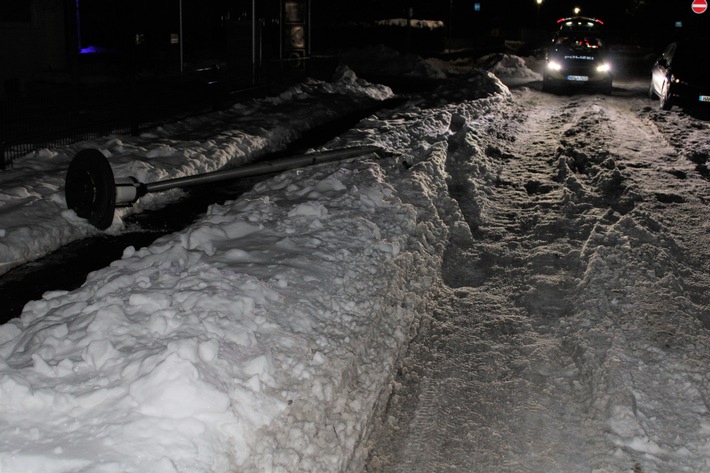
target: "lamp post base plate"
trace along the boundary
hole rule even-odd
[[[116,202],[116,192],[114,176],[110,165],[107,159],[98,149],[83,149],[72,160],[66,175],[65,196],[68,208],[74,210],[79,217],[85,218],[93,225],[99,229],[103,230],[109,227],[113,221]]]

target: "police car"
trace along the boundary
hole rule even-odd
[[[599,32],[601,28],[601,22],[586,20],[573,20],[563,21],[558,32],[554,36],[551,45],[547,48],[545,60],[545,69],[543,75],[543,91],[555,91],[564,88],[568,89],[581,88],[596,89],[608,94],[611,90],[613,81],[612,69],[606,45]]]

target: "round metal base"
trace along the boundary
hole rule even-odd
[[[65,187],[65,196],[68,208],[74,210],[79,217],[85,218],[97,228],[103,230],[109,227],[113,220],[116,203],[116,192],[114,176],[110,165],[107,159],[98,149],[85,149],[76,154],[67,171]]]

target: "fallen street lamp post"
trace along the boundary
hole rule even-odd
[[[65,196],[68,208],[75,211],[78,216],[86,219],[97,228],[103,230],[111,225],[116,207],[126,207],[131,205],[144,195],[151,193],[232,179],[266,174],[361,156],[375,154],[379,155],[383,150],[376,146],[360,146],[292,156],[276,160],[249,164],[236,168],[148,183],[143,183],[132,177],[115,179],[110,164],[102,152],[96,149],[85,149],[78,152],[71,162],[66,175]]]

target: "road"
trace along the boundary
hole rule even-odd
[[[678,110],[662,113],[644,95],[647,84],[641,81],[618,84],[611,96],[542,94],[536,86],[516,88],[512,103],[492,112],[480,126],[463,126],[448,142],[449,190],[459,205],[466,224],[453,233],[443,269],[443,279],[393,384],[393,392],[371,436],[367,472],[597,472],[708,471],[708,381],[705,367],[710,359],[707,334],[710,323],[710,274],[708,157],[710,122]]]

